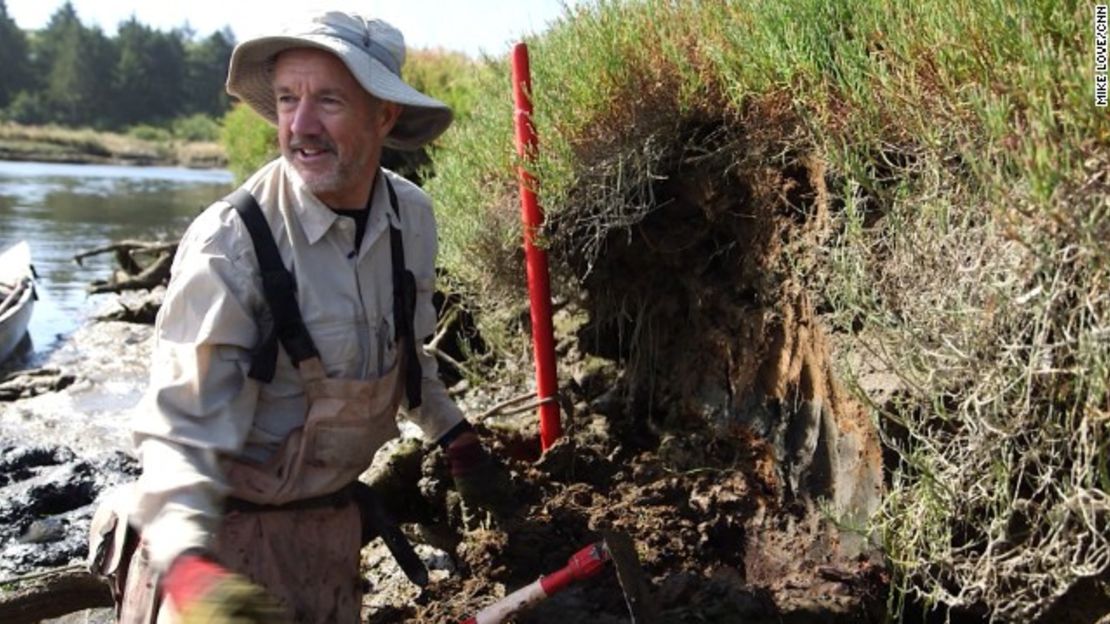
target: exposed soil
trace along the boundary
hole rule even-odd
[[[448,491],[438,450],[403,449],[376,482],[386,481],[387,500],[405,502],[394,505],[395,516],[423,524],[407,526],[432,570],[433,584],[422,594],[399,578],[395,566],[374,543],[366,553],[372,586],[366,615],[371,622],[459,622],[503,595],[565,565],[568,557],[609,530],[624,532],[633,539],[662,622],[877,622],[885,596],[885,572],[864,557],[843,557],[836,555],[836,530],[813,514],[781,507],[769,446],[750,436],[727,441],[696,432],[686,436],[667,436],[649,448],[632,444],[601,415],[576,420],[573,431],[536,462],[530,461],[539,445],[533,427],[520,421],[495,423],[482,431],[498,456],[504,458],[513,478],[515,509],[486,528],[464,531]],[[630,616],[614,572],[609,568],[590,581],[559,594],[515,619],[520,622],[626,622]],[[409,498],[400,498],[404,488],[412,488]]]
[[[7,386],[24,390],[0,401],[0,579],[4,580],[85,562],[88,527],[100,491],[138,476],[138,463],[131,457],[126,418],[146,385],[151,326],[104,321],[83,326],[40,363],[43,368],[6,373]]]

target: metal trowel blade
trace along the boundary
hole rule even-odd
[[[606,548],[612,561],[627,604],[633,624],[657,624],[659,620],[659,610],[652,597],[632,540],[627,534],[607,531],[602,533]]]

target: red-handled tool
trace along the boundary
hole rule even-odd
[[[486,607],[475,615],[466,620],[461,624],[499,624],[511,615],[556,593],[573,583],[596,575],[610,559],[604,542],[597,542],[579,551],[572,556],[565,567],[545,576]]]

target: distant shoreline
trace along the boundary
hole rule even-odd
[[[101,132],[90,129],[73,129],[54,126],[26,126],[9,123],[0,124],[0,160],[23,162],[29,161],[72,164],[103,164],[137,166],[176,166],[198,169],[212,169],[227,168],[227,158],[223,148],[216,142],[193,142],[176,140],[160,141],[143,140],[132,136],[109,132]]]

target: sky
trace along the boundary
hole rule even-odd
[[[409,48],[445,48],[465,52],[473,56],[485,53],[497,56],[506,53],[521,35],[541,32],[563,13],[563,5],[581,4],[581,0],[365,0],[354,2],[350,0],[301,0],[296,3],[283,3],[272,0],[187,0],[183,1],[87,0],[71,0],[84,25],[98,25],[109,35],[114,34],[119,23],[135,15],[140,22],[161,30],[167,30],[188,24],[201,37],[229,25],[239,41],[256,35],[272,33],[289,18],[304,10],[327,8],[353,9],[371,17],[380,17],[402,30]],[[8,12],[22,30],[42,28],[64,0],[5,0]],[[287,10],[274,10],[275,5],[297,7]]]

